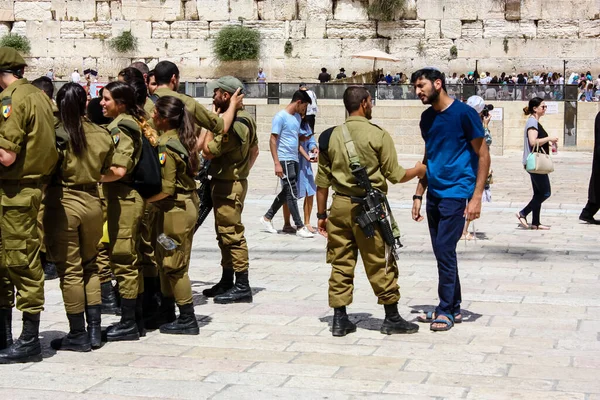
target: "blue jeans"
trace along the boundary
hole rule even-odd
[[[532,213],[532,221],[531,225],[536,226],[540,226],[540,212],[542,203],[551,196],[551,187],[548,175],[540,174],[530,174],[533,190],[533,197],[527,206],[519,212],[522,216],[527,217],[529,213]]]
[[[427,199],[426,210],[433,250],[436,258],[439,278],[438,287],[438,294],[440,302],[435,311],[436,315],[452,316],[460,312],[460,306],[462,299],[460,282],[458,272],[456,249],[457,244],[462,234],[465,221],[464,213],[468,199],[439,198],[427,193]]]

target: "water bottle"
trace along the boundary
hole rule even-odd
[[[556,142],[552,142],[552,153],[553,155],[557,154],[557,144]]]
[[[161,233],[157,238],[157,242],[161,244],[161,245],[165,250],[170,251],[174,250],[178,247],[176,242],[171,238],[163,233]]]

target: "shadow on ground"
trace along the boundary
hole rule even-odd
[[[412,309],[410,314],[420,314],[418,315],[424,314],[428,312],[434,312],[436,307],[437,306],[431,305],[413,305],[408,307]],[[462,322],[473,322],[482,317],[482,314],[475,313],[465,309],[461,309],[462,318]],[[416,316],[411,322],[416,322],[417,318]]]

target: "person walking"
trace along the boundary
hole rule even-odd
[[[538,97],[534,97],[529,101],[528,106],[523,109],[525,115],[529,115],[524,130],[524,146],[522,162],[525,167],[528,155],[532,152],[544,152],[550,155],[550,143],[557,143],[558,137],[549,137],[539,120],[545,115],[547,107],[544,100]],[[526,229],[543,230],[548,230],[551,228],[540,223],[541,204],[551,196],[551,188],[548,174],[538,174],[529,172],[533,190],[533,196],[530,202],[521,210],[516,215],[519,222],[520,226]],[[528,224],[527,217],[531,212],[532,218],[531,224]]]
[[[439,303],[434,313],[419,317],[419,321],[430,323],[431,331],[446,331],[462,320],[460,308],[462,299],[456,252],[456,247],[462,233],[465,220],[472,221],[480,217],[482,196],[490,165],[489,147],[484,143],[484,130],[478,113],[471,107],[450,97],[446,92],[444,74],[434,68],[425,68],[412,73],[411,80],[416,94],[424,104],[432,105],[421,114],[420,128],[425,144],[425,151],[423,162],[427,167],[427,176],[419,180],[413,200],[412,217],[417,223],[424,219],[420,212],[423,194],[427,188],[427,200],[426,211],[433,251],[436,258],[439,278],[438,287]]]
[[[386,195],[388,187],[387,181],[393,183],[406,182],[417,176],[422,177],[425,173],[425,166],[418,161],[416,167],[405,170],[398,163],[394,143],[389,133],[370,122],[372,109],[371,95],[364,87],[352,86],[344,91],[343,101],[349,116],[343,125],[324,131],[319,138],[320,155],[317,182],[318,232],[327,238],[327,262],[331,264],[331,275],[329,279],[329,306],[334,309],[332,336],[344,336],[356,330],[356,325],[349,320],[346,309],[353,301],[354,271],[359,251],[363,260],[366,273],[379,303],[385,306],[385,318],[380,330],[384,334],[414,333],[418,331],[418,325],[405,321],[399,314],[397,305],[400,295],[397,281],[398,271],[395,259],[388,253],[380,228],[376,227],[373,237],[366,235],[355,219],[364,212],[362,205],[351,199],[365,196],[365,189],[359,186],[350,166],[350,159],[358,155],[360,167],[365,168],[372,186]],[[334,193],[329,216],[326,212],[329,187],[333,187]]]
[[[40,316],[44,305],[44,272],[39,258],[40,242],[37,223],[43,188],[48,182],[58,160],[55,139],[52,105],[48,96],[23,78],[26,61],[12,48],[0,47],[0,85],[2,89],[2,116],[0,120],[0,201],[0,233],[2,244],[0,251],[2,262],[0,266],[0,364],[38,361],[42,359],[39,337]],[[23,326],[21,335],[13,341],[12,332],[12,311],[16,294],[16,308],[22,312]]]
[[[317,103],[317,98],[315,93],[307,87],[306,83],[302,83],[298,86],[300,90],[306,91],[312,102],[307,106],[306,114],[304,118],[309,125],[312,132],[314,135],[315,129],[316,116],[319,110]]]
[[[111,166],[114,149],[113,142],[107,130],[91,122],[85,117],[86,97],[85,91],[79,84],[67,83],[57,92],[57,104],[59,111],[60,124],[56,131],[57,146],[61,156],[59,168],[47,190],[44,201],[45,205],[44,221],[46,246],[48,258],[56,264],[59,277],[70,330],[66,336],[52,341],[51,346],[58,350],[87,351],[101,346],[101,295],[98,265],[96,264],[97,246],[102,236],[102,212],[97,183]],[[86,319],[88,327],[87,332],[85,326]]]
[[[586,205],[580,214],[579,219],[590,224],[600,225],[600,221],[594,218],[595,214],[599,211],[600,207],[600,112],[596,115],[594,129],[594,144],[592,168],[588,191],[588,200]]]
[[[223,135],[214,135],[208,132],[201,148],[205,159],[210,160],[209,175],[212,177],[210,181],[217,239],[221,254],[222,278],[213,288],[202,291],[205,296],[214,298],[214,302],[223,304],[241,302],[253,302],[252,292],[248,279],[249,260],[247,243],[244,234],[245,228],[242,222],[242,213],[248,188],[247,177],[259,153],[256,124],[251,115],[246,110],[239,110],[230,132]],[[231,105],[231,97],[236,90],[243,87],[243,83],[233,76],[226,76],[209,83],[209,90],[213,90],[213,103],[217,113],[226,112]]]

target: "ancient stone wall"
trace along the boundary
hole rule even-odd
[[[447,71],[464,72],[475,68],[475,60],[479,60],[479,70],[502,71],[563,70],[563,60],[569,60],[567,70],[596,70],[600,55],[600,0],[406,0],[407,6],[393,22],[370,21],[365,8],[370,0],[90,0],[24,0],[12,1],[0,0],[0,36],[10,32],[26,35],[33,42],[29,58],[31,75],[40,74],[53,66],[58,75],[68,75],[73,68],[93,68],[110,77],[133,60],[143,59],[151,65],[164,58],[180,64],[184,78],[209,78],[225,72],[254,79],[258,66],[263,66],[270,81],[294,81],[315,79],[321,67],[326,67],[335,74],[340,67],[361,72],[371,70],[373,63],[367,60],[354,60],[349,57],[356,52],[374,48],[390,52],[403,60],[398,63],[378,63],[378,67],[394,72],[407,72],[425,65],[436,65]],[[240,24],[257,29],[262,37],[261,58],[255,62],[220,64],[212,55],[213,36],[227,24]],[[140,40],[137,51],[120,55],[109,48],[106,41],[125,30],[130,30]],[[293,47],[290,57],[284,54],[284,46],[288,39]],[[453,60],[450,50],[455,45],[457,53]]]

